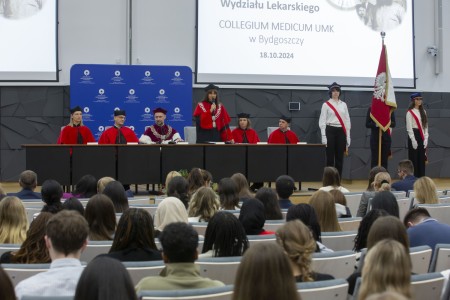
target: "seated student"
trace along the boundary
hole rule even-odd
[[[255,198],[261,201],[263,204],[265,208],[265,216],[266,220],[282,220],[283,216],[280,207],[277,194],[276,193],[273,189],[264,187],[259,189],[255,195]]]
[[[84,206],[83,205],[79,199],[75,197],[71,197],[67,199],[66,199],[63,204],[63,209],[66,210],[73,210],[77,211],[82,215],[84,216],[85,212]]]
[[[81,177],[76,184],[75,189],[72,193],[64,193],[62,198],[67,199],[71,197],[82,198],[89,198],[96,194],[97,194],[97,179],[92,175],[88,174]]]
[[[122,213],[127,209],[129,208],[129,204],[125,189],[122,183],[118,181],[111,181],[106,185],[104,191],[103,189],[103,194],[109,197],[113,204],[114,205],[115,213]]]
[[[49,220],[47,224],[45,240],[52,262],[48,271],[37,274],[22,281],[15,287],[16,296],[20,300],[24,295],[43,296],[73,296],[80,276],[83,270],[80,260],[81,253],[86,248],[89,229],[87,221],[77,212],[64,210],[56,214]]]
[[[198,235],[192,226],[181,222],[168,224],[164,229],[159,238],[163,251],[162,256],[166,266],[161,272],[159,276],[145,277],[135,287],[137,292],[144,290],[171,290],[192,289],[225,286],[222,282],[201,277],[199,271],[199,267],[194,264],[198,257],[197,247],[198,245]]]
[[[266,235],[273,234],[276,232],[264,230],[265,217],[264,206],[261,201],[255,198],[247,200],[243,204],[239,216],[239,220],[242,224],[244,228],[247,235]]]
[[[0,244],[19,244],[23,243],[26,238],[26,234],[28,226],[28,222],[26,213],[25,208],[21,200],[14,196],[8,196],[0,201]]]
[[[281,209],[287,209],[293,205],[289,198],[293,193],[295,189],[295,184],[293,178],[287,175],[280,175],[276,180],[276,191],[278,195],[279,201],[279,205]]]
[[[218,187],[218,191],[220,204],[220,208],[224,210],[236,210],[240,209],[238,192],[238,188],[235,182],[230,178],[222,178],[219,182]]]
[[[285,117],[286,116],[281,116],[279,120],[279,128],[272,132],[268,138],[267,144],[296,144],[300,141],[298,137],[294,132],[289,129],[289,123],[291,122],[291,118]]]
[[[6,195],[11,196],[15,196],[19,198],[20,199],[41,199],[41,193],[34,192],[35,189],[37,185],[37,175],[34,171],[28,170],[24,170],[20,175],[19,180],[19,184],[22,189],[22,190],[16,193],[9,193]]]
[[[349,207],[347,205],[347,201],[345,196],[340,190],[334,189],[329,191],[330,193],[333,197],[335,204],[336,211],[338,219],[339,218],[348,218],[352,217]]]
[[[323,186],[318,190],[329,191],[333,189],[337,189],[343,193],[347,193],[350,191],[349,190],[341,186],[341,181],[340,176],[338,170],[334,167],[328,166],[324,168],[322,183]]]
[[[188,215],[189,216],[188,221],[191,222],[208,222],[216,213],[219,209],[220,204],[216,194],[210,187],[201,187],[193,196],[189,204]]]
[[[56,180],[48,179],[43,182],[41,189],[42,199],[45,204],[41,211],[44,212],[49,212],[55,214],[62,210],[63,208],[61,200],[63,193],[62,187]]]
[[[314,193],[311,197],[309,203],[314,209],[316,213],[322,232],[335,232],[342,231],[338,222],[337,217],[335,205],[333,197],[329,192],[319,190]]]
[[[415,199],[416,201],[421,204],[438,204],[439,202],[439,198],[438,198],[436,185],[432,179],[426,176],[423,176],[415,181],[414,186],[413,184]]]
[[[371,227],[376,220],[380,217],[389,216],[389,215],[385,210],[381,209],[372,209],[363,217],[358,228],[357,234],[354,241],[354,246],[353,251],[359,253],[362,249],[367,248],[367,238]],[[359,257],[356,258],[359,260]]]
[[[116,226],[116,217],[113,204],[110,198],[103,194],[97,194],[90,198],[86,206],[85,213],[85,217],[89,225],[89,240],[94,241],[107,241],[112,240],[115,232]]]
[[[367,213],[367,209],[369,202],[369,198],[374,198],[377,193],[381,191],[391,191],[391,178],[389,173],[384,171],[380,171],[375,175],[372,183],[373,189],[372,191],[367,191],[362,194],[359,206],[358,208],[357,217],[363,217]]]
[[[154,218],[155,236],[158,237],[165,227],[169,224],[177,222],[181,222],[188,223],[188,215],[185,207],[183,203],[178,198],[172,197],[165,197],[158,205]]]
[[[404,191],[408,194],[410,190],[414,190],[413,189],[414,182],[418,179],[414,176],[414,168],[413,164],[410,160],[406,159],[407,160],[403,160],[398,163],[397,172],[398,175],[401,180],[396,182],[392,184],[392,189],[396,191]]]
[[[378,193],[377,193],[374,198],[373,198],[371,203],[372,205],[372,209],[383,209],[392,216],[399,218],[399,208],[397,200],[395,196],[389,191],[382,191]]]
[[[167,196],[170,197],[174,197],[178,199],[184,204],[185,208],[187,208],[189,203],[188,182],[184,177],[180,176],[172,178],[170,181],[167,186]]]
[[[236,184],[238,189],[238,193],[239,201],[242,202],[254,197],[250,191],[248,182],[246,177],[241,173],[236,173],[231,176],[231,178]]]

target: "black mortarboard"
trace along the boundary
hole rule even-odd
[[[410,99],[413,100],[416,98],[420,97],[421,98],[422,98],[422,94],[419,92],[414,92],[416,93],[413,93],[410,95]]]
[[[75,107],[71,109],[70,110],[71,115],[72,114],[78,111],[82,112],[82,108],[79,106],[77,106]]]
[[[287,121],[285,122],[290,123],[291,122],[291,118],[287,117],[283,115],[279,118],[282,120]]]
[[[339,89],[337,90],[341,91],[341,85],[337,84],[339,83],[334,82],[328,87],[330,92],[332,89]]]
[[[219,89],[219,87],[213,84],[208,84],[210,85],[206,86],[204,90],[206,91],[206,92],[210,90],[214,90],[218,91]]]
[[[115,110],[114,112],[114,116],[119,116],[121,115],[126,116],[126,111],[124,110]]]
[[[166,110],[162,108],[158,107],[159,108],[155,108],[153,111],[154,115],[156,113],[162,113],[166,115],[167,114],[167,110]]]
[[[250,114],[244,113],[241,113],[237,114],[238,118],[248,118],[246,119],[250,118]]]

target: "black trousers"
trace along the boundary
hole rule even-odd
[[[381,164],[387,171],[388,165],[388,158],[390,153],[391,145],[391,135],[387,132],[383,132],[381,142]],[[371,168],[378,166],[378,155],[379,129],[377,128],[371,130],[370,147],[371,145]]]
[[[327,162],[327,166],[331,166],[335,167],[338,171],[341,178],[342,178],[342,173],[344,153],[346,149],[346,136],[341,126],[340,127],[326,126],[327,147],[326,150]]]
[[[418,178],[425,176],[425,162],[426,158],[424,146],[422,138],[419,129],[413,129],[415,138],[418,144],[418,145],[417,149],[413,149],[411,140],[412,139],[408,138],[408,158],[412,161],[414,168],[414,176]]]

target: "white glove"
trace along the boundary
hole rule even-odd
[[[327,143],[327,139],[325,135],[323,135],[322,138],[322,144],[326,145]]]
[[[347,136],[347,140],[346,147],[348,148],[349,147],[351,143],[351,139],[350,136]]]
[[[413,149],[415,149],[416,150],[418,146],[418,144],[416,140],[414,139],[415,140],[411,140]]]
[[[427,148],[428,140],[429,139],[425,139],[424,142],[424,149],[426,149]]]

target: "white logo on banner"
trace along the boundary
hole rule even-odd
[[[135,130],[134,126],[129,126],[129,127],[133,132]]]
[[[99,94],[102,95],[106,92],[105,91],[104,89],[99,89]]]
[[[121,74],[122,73],[118,70],[116,70],[114,74],[115,74],[116,77],[119,77]]]
[[[180,76],[180,72],[178,71],[177,71],[174,73],[176,77],[179,77]]]
[[[84,107],[84,110],[82,110],[86,113],[88,113],[90,111],[89,107]]]
[[[114,110],[115,111],[117,111],[121,109],[119,107],[115,107]]]
[[[101,133],[102,132],[104,131],[104,126],[99,126],[98,129]]]
[[[84,75],[86,76],[90,75],[90,71],[86,69],[85,71],[84,69]]]
[[[130,95],[134,95],[135,94],[135,90],[134,89],[130,89],[129,92]]]
[[[164,95],[165,94],[165,90],[164,89],[160,89],[159,92],[160,95]]]
[[[148,77],[152,74],[151,73],[150,71],[145,71],[145,76]]]
[[[150,113],[150,111],[151,111],[149,107],[145,107],[144,111],[146,112],[144,113]]]
[[[179,107],[175,107],[174,112],[178,114],[179,112],[180,114],[180,108]]]

